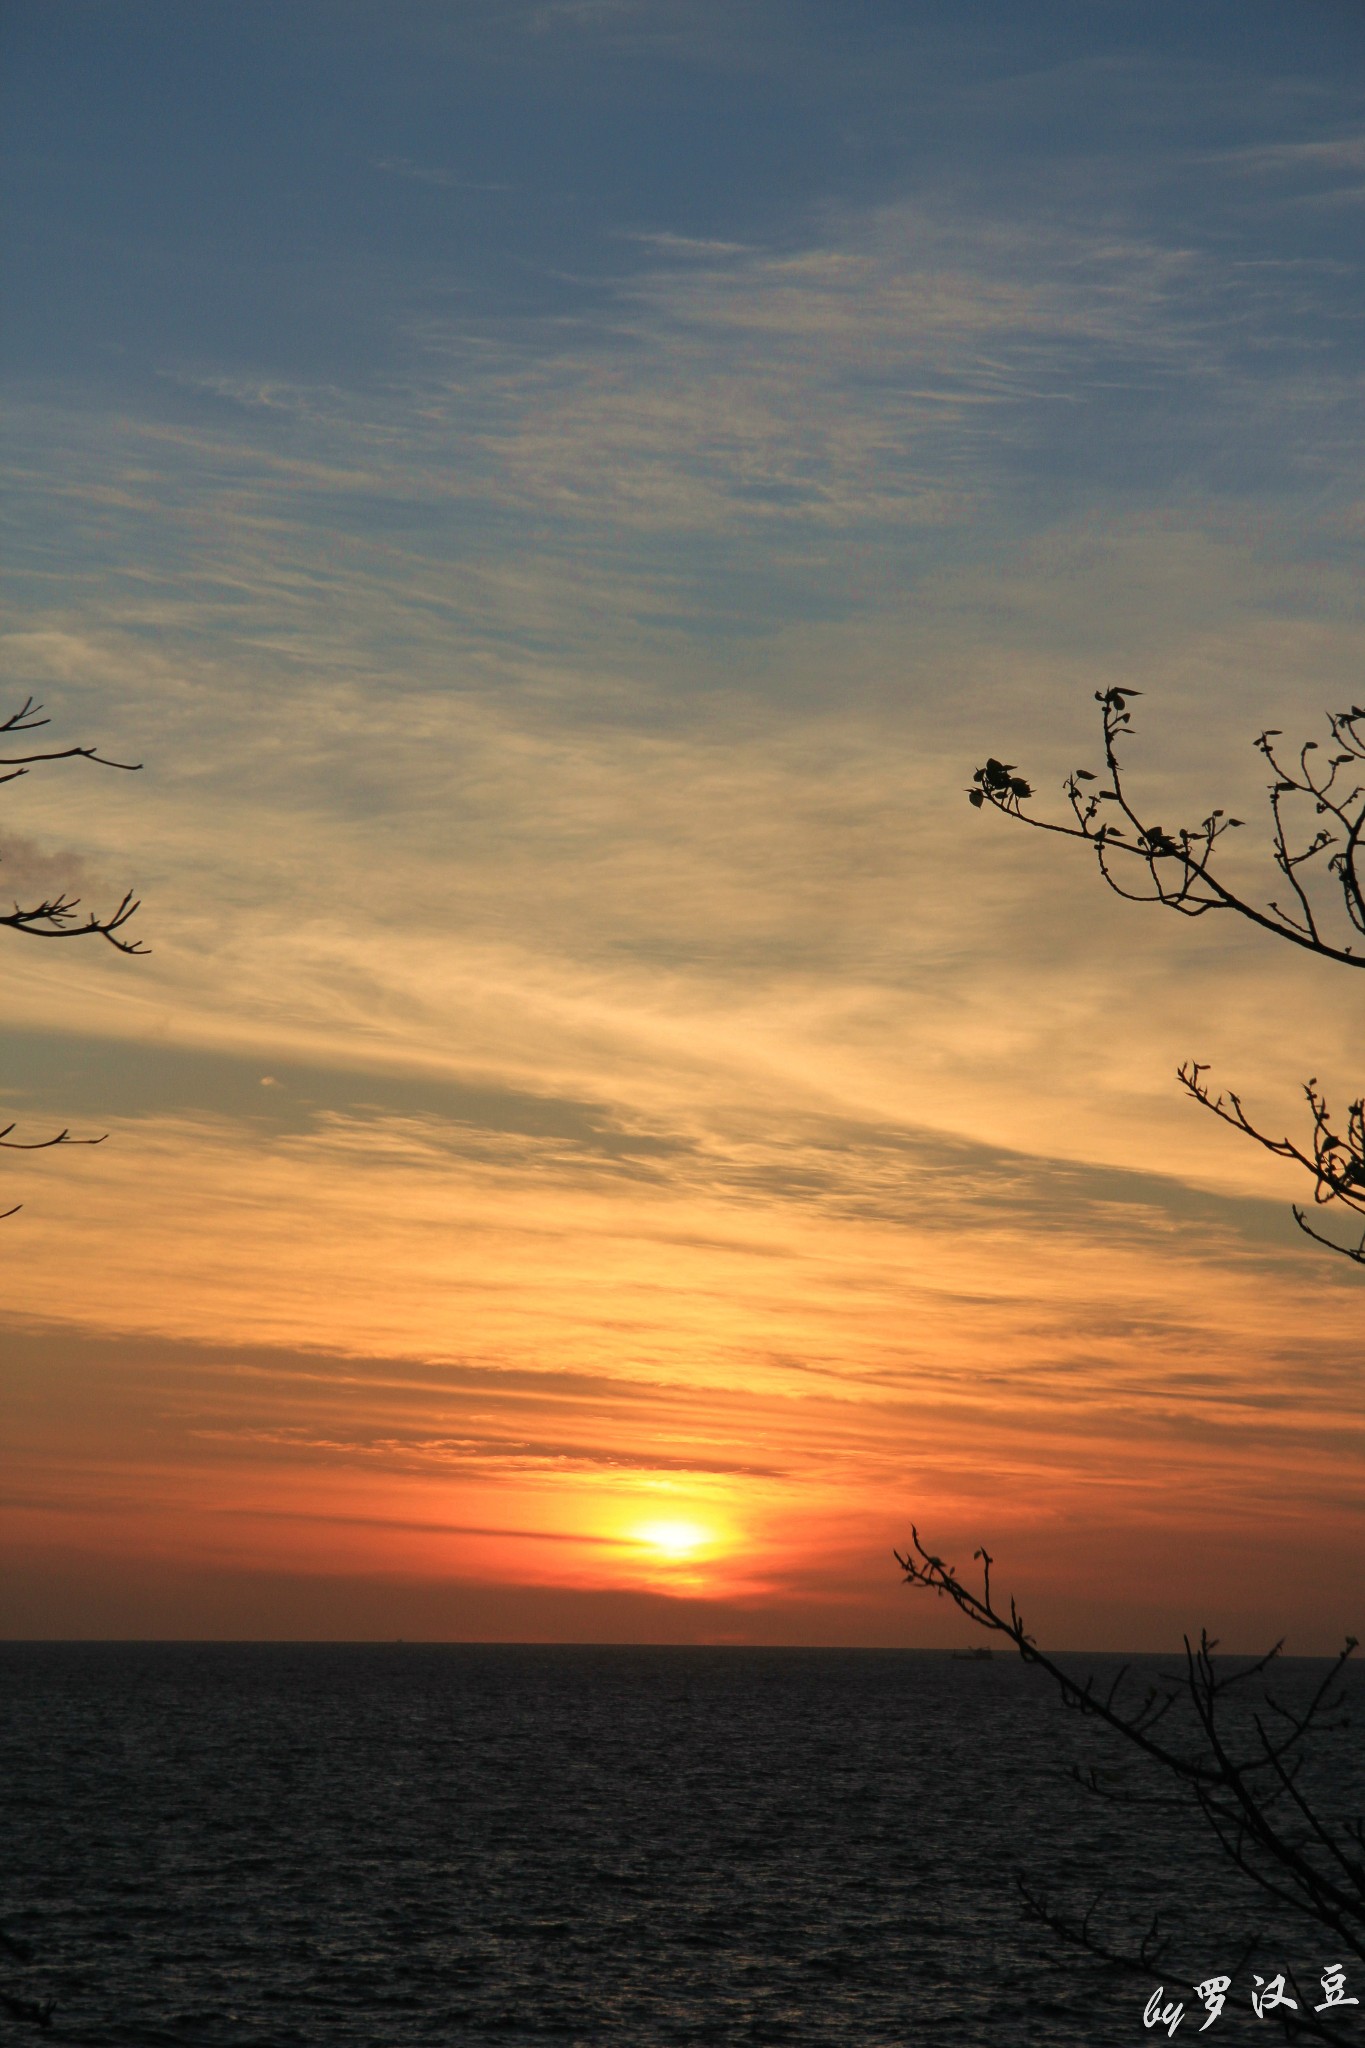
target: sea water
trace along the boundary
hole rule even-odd
[[[1249,2005],[1255,1976],[1292,1968],[1315,1992],[1330,1942],[1312,1924],[1266,1924],[1186,1810],[1131,1809],[1089,1796],[1066,1774],[1073,1764],[1125,1767],[1088,1722],[1062,1708],[1048,1679],[1007,1657],[972,1663],[929,1652],[399,1645],[0,1645],[0,1929],[25,1952],[0,1955],[0,1993],[56,2003],[52,2039],[147,2048],[407,2048],[407,2044],[906,2044],[1122,2043],[1173,2038],[1144,2014],[1155,1988],[1190,2005],[1195,1972],[1234,1976],[1212,2043],[1281,2038]],[[1097,1926],[1116,1943],[1137,1941],[1156,1906],[1172,1913],[1183,1961],[1133,1979],[1089,1965],[1026,1916],[1014,1875],[1076,1917],[1103,1891]],[[1345,1734],[1315,1745],[1318,1792],[1359,1812],[1358,1749]],[[1365,1972],[1346,1961],[1362,2006],[1343,2014],[1343,2038],[1365,2040]],[[1209,2015],[1195,2000],[1174,2038],[1192,2039]],[[29,2038],[27,2024],[0,2012],[0,2038]],[[1117,1661],[1091,1660],[1106,1683]]]

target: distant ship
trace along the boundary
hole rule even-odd
[[[965,1648],[951,1651],[951,1657],[956,1660],[965,1661],[988,1661],[992,1659],[993,1655],[991,1648],[984,1646]]]

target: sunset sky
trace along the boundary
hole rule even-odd
[[[147,959],[1,934],[0,1121],[110,1135],[100,1148],[0,1155],[4,1444],[0,1629],[14,1635],[957,1643],[963,1628],[895,1572],[910,1526],[965,1565],[984,1541],[1041,1639],[1059,1647],[1166,1648],[1203,1623],[1230,1645],[1326,1650],[1365,1621],[1365,1291],[1294,1230],[1295,1175],[1188,1103],[1173,1070],[1193,1055],[1280,1130],[1298,1126],[1310,1074],[1339,1102],[1360,1092],[1361,979],[1215,917],[1192,923],[1117,902],[1079,849],[971,811],[962,792],[988,752],[1022,765],[1054,812],[1065,772],[1096,759],[1096,689],[1139,687],[1132,776],[1167,825],[1235,805],[1262,845],[1262,726],[1308,737],[1363,692],[1365,12],[1346,0],[1019,5],[1010,0],[9,1],[0,20],[5,701],[43,700],[56,744],[98,742],[140,775],[66,763],[0,789],[0,892],[24,900],[61,883],[102,910],[136,887]]]

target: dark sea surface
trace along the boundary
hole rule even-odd
[[[1128,1812],[1088,1797],[1064,1775],[1069,1759],[1107,1764],[1100,1736],[1059,1705],[1047,1680],[1011,1660],[958,1662],[941,1653],[473,1646],[0,1645],[0,1927],[28,1956],[0,1955],[0,1990],[57,2005],[51,2034],[0,2013],[0,2038],[215,2048],[407,2048],[407,2044],[990,2044],[1166,2041],[1142,2022],[1155,1979],[1125,1979],[1078,1960],[1025,1918],[1013,1880],[1016,1869],[1077,1914],[1104,1888],[1101,1926],[1116,1938],[1140,1934],[1155,1903],[1175,1912],[1185,1958],[1167,1993],[1189,1999],[1191,1974],[1236,1973],[1211,2043],[1283,2038],[1249,2009],[1252,1974],[1292,1967],[1311,1988],[1332,1956],[1309,1924],[1256,1929],[1255,1911],[1187,1816]],[[1323,1806],[1360,1812],[1360,1745],[1345,1734],[1315,1748]],[[1322,1666],[1284,1667],[1282,1691],[1320,1677]],[[1193,2039],[1207,2013],[1197,2006],[1176,2038]],[[1365,2042],[1358,2008],[1341,2038]]]

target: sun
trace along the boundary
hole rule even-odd
[[[666,1519],[638,1525],[634,1532],[635,1539],[668,1560],[682,1561],[692,1556],[711,1542],[711,1532],[698,1523],[681,1519]]]

